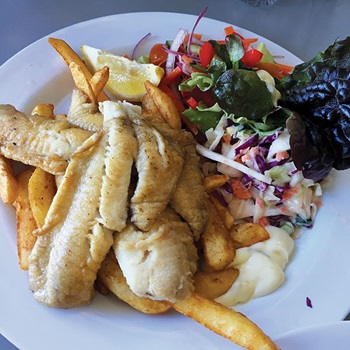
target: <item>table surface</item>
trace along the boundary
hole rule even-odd
[[[284,47],[303,60],[311,59],[317,52],[323,50],[337,38],[341,39],[350,34],[350,27],[348,18],[350,11],[350,0],[279,0],[272,6],[253,7],[239,0],[204,0],[200,1],[178,0],[174,1],[154,0],[116,0],[87,1],[83,0],[2,0],[0,28],[1,45],[0,54],[0,65],[31,43],[61,28],[86,20],[103,16],[121,13],[150,11],[173,12],[179,12],[197,15],[208,5],[207,17],[231,23],[257,33]],[[5,350],[18,349],[0,335],[0,349]],[[0,310],[0,317],[7,317],[2,315]]]

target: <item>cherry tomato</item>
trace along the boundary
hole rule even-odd
[[[162,65],[164,64],[167,58],[167,53],[163,48],[163,44],[159,43],[157,44],[156,44],[151,48],[149,56],[150,63],[161,66]]]

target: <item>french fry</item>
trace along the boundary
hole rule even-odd
[[[85,63],[80,57],[64,40],[50,37],[48,41],[53,48],[59,53],[68,66],[73,62],[79,66],[80,66],[86,78],[89,80],[91,79],[93,75],[90,71]],[[109,100],[109,97],[102,91],[96,100],[100,101]]]
[[[152,120],[163,121],[165,120],[161,117],[159,112],[151,96],[146,92],[142,99],[142,115],[147,119]]]
[[[36,221],[37,227],[43,227],[47,213],[51,204],[56,191],[55,176],[46,172],[40,168],[36,168],[29,180],[28,187],[28,191],[30,206],[32,210],[33,216]]]
[[[241,223],[233,226],[231,230],[230,229],[230,234],[234,242],[235,247],[237,248],[250,246],[256,243],[264,241],[270,238],[268,231],[261,225],[256,223]]]
[[[32,233],[37,227],[30,205],[29,201],[28,186],[29,180],[32,175],[33,170],[29,169],[22,172],[17,176],[18,186],[18,191],[14,206],[16,209],[17,243],[18,255],[20,268],[23,270],[28,270],[29,265],[28,263],[28,259],[36,241],[36,237]]]
[[[179,302],[169,303],[175,310],[191,318],[216,333],[247,349],[254,350],[277,350],[279,349],[273,342],[257,325],[242,314],[234,310],[216,302],[202,297],[194,293],[191,297]]]
[[[206,227],[201,237],[201,242],[206,263],[209,267],[215,270],[222,270],[229,264],[232,262],[235,256],[235,249],[233,241],[227,229],[223,223],[215,206],[210,199],[207,201],[208,219]]]
[[[109,99],[107,95],[103,94],[103,90],[108,81],[109,77],[109,67],[106,66],[94,73],[94,74],[90,80],[90,84],[94,94],[99,103]],[[100,98],[98,97],[101,96]]]
[[[97,100],[89,80],[84,73],[84,72],[80,65],[79,65],[74,62],[69,63],[69,68],[71,72],[74,81],[77,88],[83,92],[88,98],[92,103],[97,104]]]
[[[13,204],[16,198],[18,189],[18,184],[14,174],[12,160],[10,160],[1,155],[0,156],[0,197],[4,204]]]
[[[222,186],[230,179],[229,176],[222,174],[214,174],[216,175],[211,175],[203,178],[203,184],[206,192],[209,193],[221,187]]]
[[[113,252],[110,252],[107,256],[103,262],[101,267],[98,273],[98,277],[101,282],[115,295],[121,300],[127,303],[134,308],[144,313],[149,314],[156,314],[163,313],[169,310],[170,306],[160,301],[152,300],[148,298],[140,297],[133,293],[128,285],[124,276],[115,257]]]
[[[212,202],[216,208],[220,217],[222,220],[226,228],[229,230],[233,227],[234,223],[234,218],[230,212],[227,205],[224,205],[213,193],[209,193],[209,197]]]
[[[222,295],[228,291],[238,276],[239,270],[235,268],[228,268],[223,270],[206,272],[202,271],[197,271],[194,277],[194,281],[195,293],[196,293],[208,299],[214,299]]]
[[[37,104],[34,108],[31,114],[33,115],[37,115],[51,119],[54,119],[54,106],[51,104]]]
[[[145,82],[146,93],[150,96],[163,119],[174,129],[178,130],[181,129],[181,117],[176,107],[170,97],[158,88],[149,81]]]

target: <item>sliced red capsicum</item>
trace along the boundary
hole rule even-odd
[[[201,64],[202,67],[207,68],[209,67],[211,61],[214,56],[215,52],[213,47],[212,46],[209,42],[205,42],[201,48],[199,52],[199,56]]]

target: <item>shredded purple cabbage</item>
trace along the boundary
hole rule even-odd
[[[281,133],[281,131],[277,131],[272,134],[265,136],[259,141],[258,145],[260,146],[266,144],[271,145],[278,137]]]
[[[238,155],[240,151],[252,146],[252,145],[256,143],[259,137],[259,135],[257,134],[255,134],[249,138],[241,145],[236,148],[235,149],[235,154]]]

